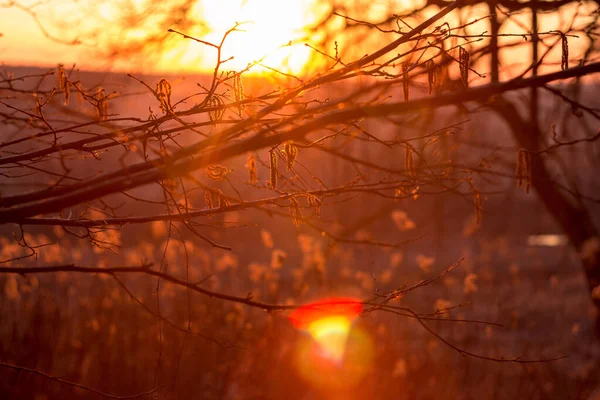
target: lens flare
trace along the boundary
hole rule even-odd
[[[302,377],[313,384],[322,388],[334,389],[347,388],[357,385],[369,370],[372,359],[372,341],[365,330],[353,325],[362,310],[362,304],[359,299],[337,297],[324,299],[304,306],[294,311],[289,317],[295,327],[306,334],[299,339],[297,346],[296,365]]]
[[[310,323],[308,327],[308,331],[316,342],[318,343],[325,356],[337,362],[341,362],[344,355],[347,340],[351,325],[351,321],[345,316],[332,316],[319,319]]]
[[[323,318],[334,316],[344,316],[350,321],[354,321],[358,316],[362,310],[362,302],[358,299],[347,297],[332,297],[319,300],[296,309],[289,317],[289,318],[297,329],[306,330],[310,324]]]

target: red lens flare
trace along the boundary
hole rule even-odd
[[[334,316],[341,316],[345,317],[350,321],[354,321],[362,311],[363,306],[361,300],[350,297],[332,297],[319,300],[300,307],[290,314],[289,318],[297,329],[303,330],[308,329],[309,325],[322,318]]]

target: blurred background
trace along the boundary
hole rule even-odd
[[[140,398],[299,399],[363,398],[426,399],[590,399],[600,383],[600,350],[597,317],[600,301],[599,168],[597,59],[598,3],[594,1],[466,1],[415,39],[344,77],[307,88],[233,141],[259,136],[264,126],[283,132],[349,107],[373,107],[374,114],[315,129],[310,139],[245,151],[219,161],[227,176],[212,176],[203,168],[61,207],[60,196],[149,160],[160,160],[217,135],[281,97],[398,39],[451,3],[446,1],[224,0],[0,1],[0,397],[10,399]],[[270,310],[208,296],[171,281],[142,273],[92,274],[69,271],[69,265],[102,268],[151,264],[151,268],[210,291],[268,304],[296,306],[339,295],[366,301],[362,313],[324,333],[326,342],[343,331],[343,361],[316,352],[319,342],[313,330],[294,327],[287,310]],[[554,79],[483,97],[469,97],[472,90],[540,78],[561,73]],[[385,114],[377,106],[449,98],[460,92],[467,98]],[[195,219],[152,218],[144,223],[100,221],[207,211]],[[57,191],[58,211],[45,212],[45,193]],[[67,266],[48,273],[20,273],[16,268]],[[424,280],[432,281],[404,295],[393,294]],[[42,199],[23,215],[32,193]],[[399,309],[369,308],[384,301]],[[57,222],[31,221],[42,215]],[[223,113],[201,110],[216,105]]]

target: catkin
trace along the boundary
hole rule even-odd
[[[478,224],[481,222],[482,218],[482,213],[483,209],[481,195],[479,191],[475,189],[474,198],[474,203],[475,211],[476,223]]]
[[[212,195],[211,191],[207,190],[205,190],[205,203],[207,208],[210,209],[214,208],[214,204],[213,202]]]
[[[565,34],[561,34],[562,44],[562,49],[561,70],[565,70],[569,68],[569,56],[568,39],[566,35]]]
[[[227,199],[224,194],[221,190],[219,190],[218,197],[218,203],[217,207],[220,209],[226,207],[230,205],[230,203]]]
[[[80,81],[77,81],[74,85],[76,92],[76,96],[78,104],[81,107],[83,105],[84,99],[84,91]]]
[[[430,60],[426,63],[426,67],[428,75],[428,89],[429,89],[428,93],[431,94],[436,85],[437,76],[436,75],[436,68],[437,70],[434,60]]]
[[[316,212],[317,217],[320,217],[320,215],[322,200],[318,197],[312,194],[307,194],[307,199],[309,206],[314,207]]]
[[[294,145],[292,141],[289,141],[284,144],[283,152],[285,156],[286,160],[286,168],[289,172],[292,169],[298,153],[298,148]]]
[[[297,229],[302,224],[304,220],[298,202],[293,196],[290,200],[290,213],[292,217],[293,222]]]
[[[57,83],[58,89],[62,91],[63,90],[65,89],[64,84],[67,78],[66,79],[66,74],[64,68],[64,67],[61,63],[58,67],[57,72]]]
[[[244,104],[242,103],[244,99],[244,91],[243,84],[241,78],[241,74],[236,74],[233,79],[234,98],[236,103],[237,103],[238,113],[241,117],[242,111],[244,108]]]
[[[467,88],[469,84],[468,81],[469,67],[470,57],[468,52],[463,48],[459,46],[459,56],[460,74],[462,82],[464,87]]]
[[[157,84],[156,95],[159,101],[161,110],[165,113],[171,113],[174,111],[171,103],[171,99],[172,89],[170,83],[166,79],[162,78]]]
[[[220,165],[215,164],[211,164],[206,167],[206,173],[209,178],[216,181],[222,180],[226,175],[230,172],[227,167]]]
[[[257,167],[255,158],[253,155],[249,155],[246,165],[248,169],[249,176],[249,180],[250,184],[254,185],[257,181],[258,180],[257,171]]]
[[[516,171],[517,187],[524,187],[526,193],[528,193],[531,185],[532,176],[531,165],[531,154],[527,151],[521,148],[518,152]]]
[[[96,100],[96,109],[98,116],[100,120],[104,120],[107,118],[108,112],[108,106],[107,97],[104,92],[104,89],[100,88],[98,88],[96,92],[95,98]]]
[[[408,73],[410,66],[408,62],[403,62],[402,65],[402,71],[403,75],[402,80],[403,88],[404,100],[407,101],[409,100],[409,75]]]
[[[63,91],[64,95],[64,104],[67,105],[69,104],[70,96],[70,83],[64,69],[64,66],[61,64],[58,66],[57,81],[58,90]]]
[[[214,207],[212,192],[209,190],[205,190],[204,196],[205,202],[207,209],[213,209]],[[212,214],[207,214],[207,217],[210,218],[212,217]]]
[[[272,189],[275,189],[277,185],[277,167],[278,165],[277,156],[274,150],[269,151],[270,163],[270,185]]]
[[[225,110],[223,107],[224,104],[221,98],[213,94],[207,101],[207,106],[211,108],[208,113],[210,120],[213,122],[219,121],[223,116]]]
[[[65,105],[69,105],[70,97],[70,92],[71,88],[70,87],[71,85],[69,81],[67,79],[64,83],[64,103]]]
[[[413,156],[412,155],[413,151],[411,146],[407,143],[406,145],[405,162],[405,168],[407,172],[407,174],[411,177],[415,175],[414,166]]]

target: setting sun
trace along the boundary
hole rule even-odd
[[[600,400],[600,178],[600,99],[600,0],[443,0],[0,0],[0,398],[34,400],[222,398],[240,400],[484,399],[509,400],[526,398]]]
[[[223,60],[234,56],[222,68],[233,70],[241,70],[247,67],[249,63],[262,60],[261,64],[253,67],[252,72],[267,70],[263,65],[289,73],[300,73],[310,59],[310,49],[303,45],[302,40],[306,35],[306,27],[315,21],[316,17],[313,8],[314,0],[283,1],[275,0],[224,0],[220,1],[207,1],[200,4],[200,18],[206,23],[209,33],[200,38],[215,44],[219,43],[225,33],[239,23],[238,31],[229,35],[223,47]],[[215,66],[216,52],[198,43],[189,42],[180,62],[184,65],[195,60],[199,60],[201,69],[210,70]],[[209,56],[208,52],[215,53]]]

